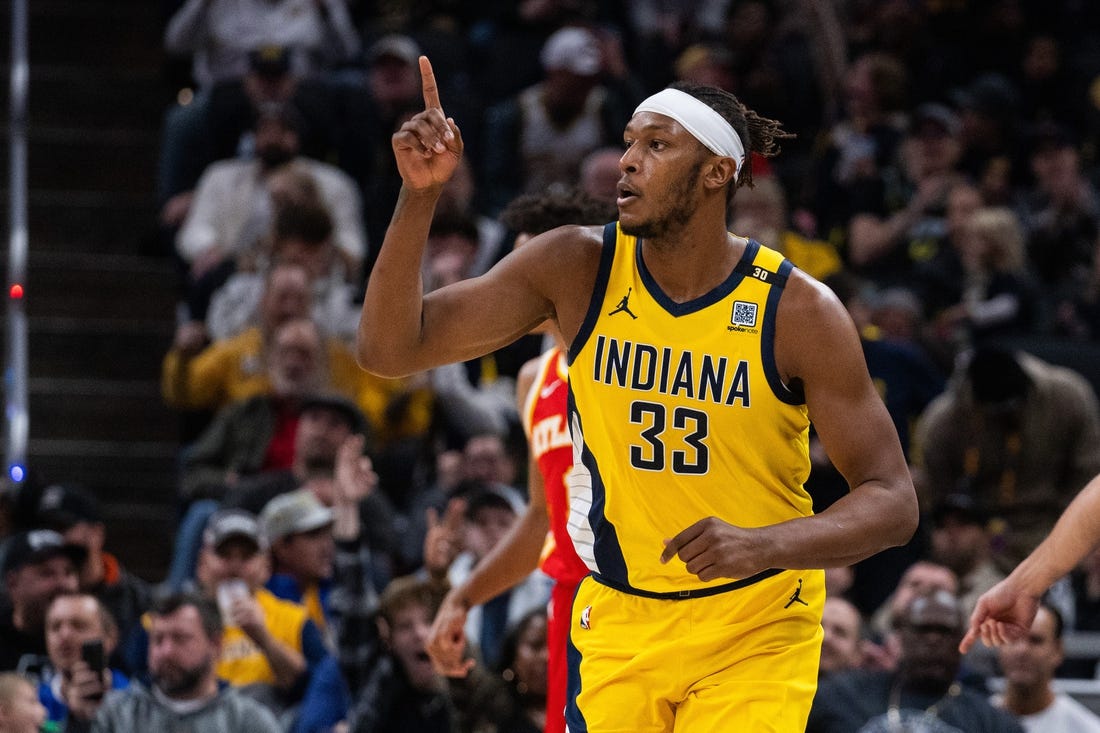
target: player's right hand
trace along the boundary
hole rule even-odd
[[[391,140],[399,172],[406,188],[417,191],[439,187],[451,177],[461,157],[463,149],[463,143],[459,129],[452,119],[446,117],[441,107],[437,86],[431,64],[426,56],[421,56],[419,60],[425,109],[404,123]]]
[[[440,607],[433,622],[426,645],[426,650],[436,671],[448,677],[466,677],[475,664],[475,660],[465,656],[466,640],[464,629],[467,613],[460,599],[452,592],[447,595]]]
[[[969,627],[959,646],[960,652],[965,654],[979,637],[986,646],[992,647],[999,646],[1020,638],[1028,632],[1038,610],[1039,599],[1014,587],[1011,576],[993,587],[980,597],[971,616]]]

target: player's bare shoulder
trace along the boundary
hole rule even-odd
[[[788,315],[816,318],[811,323],[818,323],[817,318],[846,314],[845,308],[835,294],[828,286],[795,267],[791,272],[780,302],[780,318],[786,319]]]
[[[523,259],[524,271],[538,290],[545,293],[553,303],[559,326],[567,339],[578,329],[587,309],[599,268],[603,246],[603,226],[566,225],[548,231],[533,238],[513,252],[511,256]]]
[[[791,273],[779,303],[776,319],[776,332],[775,351],[777,363],[784,378],[804,377],[804,365],[809,357],[834,353],[836,348],[849,348],[853,343],[858,345],[858,334],[844,305],[829,287],[796,268]]]

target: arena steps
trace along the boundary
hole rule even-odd
[[[29,349],[29,418],[28,467],[34,477],[47,481],[81,483],[103,500],[110,548],[132,571],[158,582],[166,569],[176,517],[176,469],[179,446],[179,417],[162,404],[159,392],[159,363],[172,338],[177,298],[175,264],[158,249],[154,191],[159,134],[164,112],[175,92],[164,81],[162,5],[141,0],[33,0],[29,4],[30,84],[27,137],[29,250],[25,300]],[[10,60],[9,33],[0,33],[0,72],[6,77]],[[0,0],[0,19],[9,28],[10,1]],[[0,84],[0,108],[8,110],[8,84]],[[8,149],[0,145],[0,163],[7,171]],[[0,123],[5,141],[9,133],[6,113]]]

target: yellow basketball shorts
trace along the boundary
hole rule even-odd
[[[567,723],[569,733],[668,733],[712,731],[803,733],[816,688],[822,631],[820,623],[825,594],[823,570],[784,571],[743,588],[703,597],[673,600],[632,595],[604,585],[590,575],[581,582],[574,600],[570,627]]]

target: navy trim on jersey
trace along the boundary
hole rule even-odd
[[[720,301],[730,294],[740,283],[744,276],[740,270],[741,263],[751,263],[759,249],[760,245],[754,240],[749,240],[738,264],[726,279],[712,290],[699,297],[683,303],[676,303],[664,293],[646,266],[642,254],[642,239],[636,242],[635,253],[636,265],[643,283],[649,293],[664,310],[674,317],[684,316],[701,310]]]
[[[783,572],[782,569],[771,568],[745,578],[721,585],[667,592],[656,592],[639,589],[613,580],[598,573],[593,573],[592,578],[601,584],[627,594],[661,600],[683,600],[706,597],[744,588]]]
[[[592,332],[601,313],[616,249],[617,231],[617,222],[612,222],[605,225],[603,235],[603,245],[596,279],[586,315],[576,336],[568,350],[568,365],[571,365],[584,346]]]
[[[595,458],[590,449],[584,441],[583,417],[577,409],[571,386],[568,401],[568,413],[574,417],[580,428],[582,449],[581,462],[589,472],[591,483],[591,504],[588,515],[588,521],[593,533],[593,555],[596,565],[601,571],[623,578],[627,577],[627,565],[617,535],[616,527],[607,519],[604,511],[606,496],[606,490]],[[571,418],[570,427],[574,424]]]
[[[776,279],[769,291],[762,328],[761,347],[762,366],[769,385],[776,398],[789,405],[801,405],[805,403],[805,396],[803,390],[790,388],[783,382],[776,364],[774,347],[775,343],[777,310],[784,286],[794,265],[785,258],[778,269]]]

